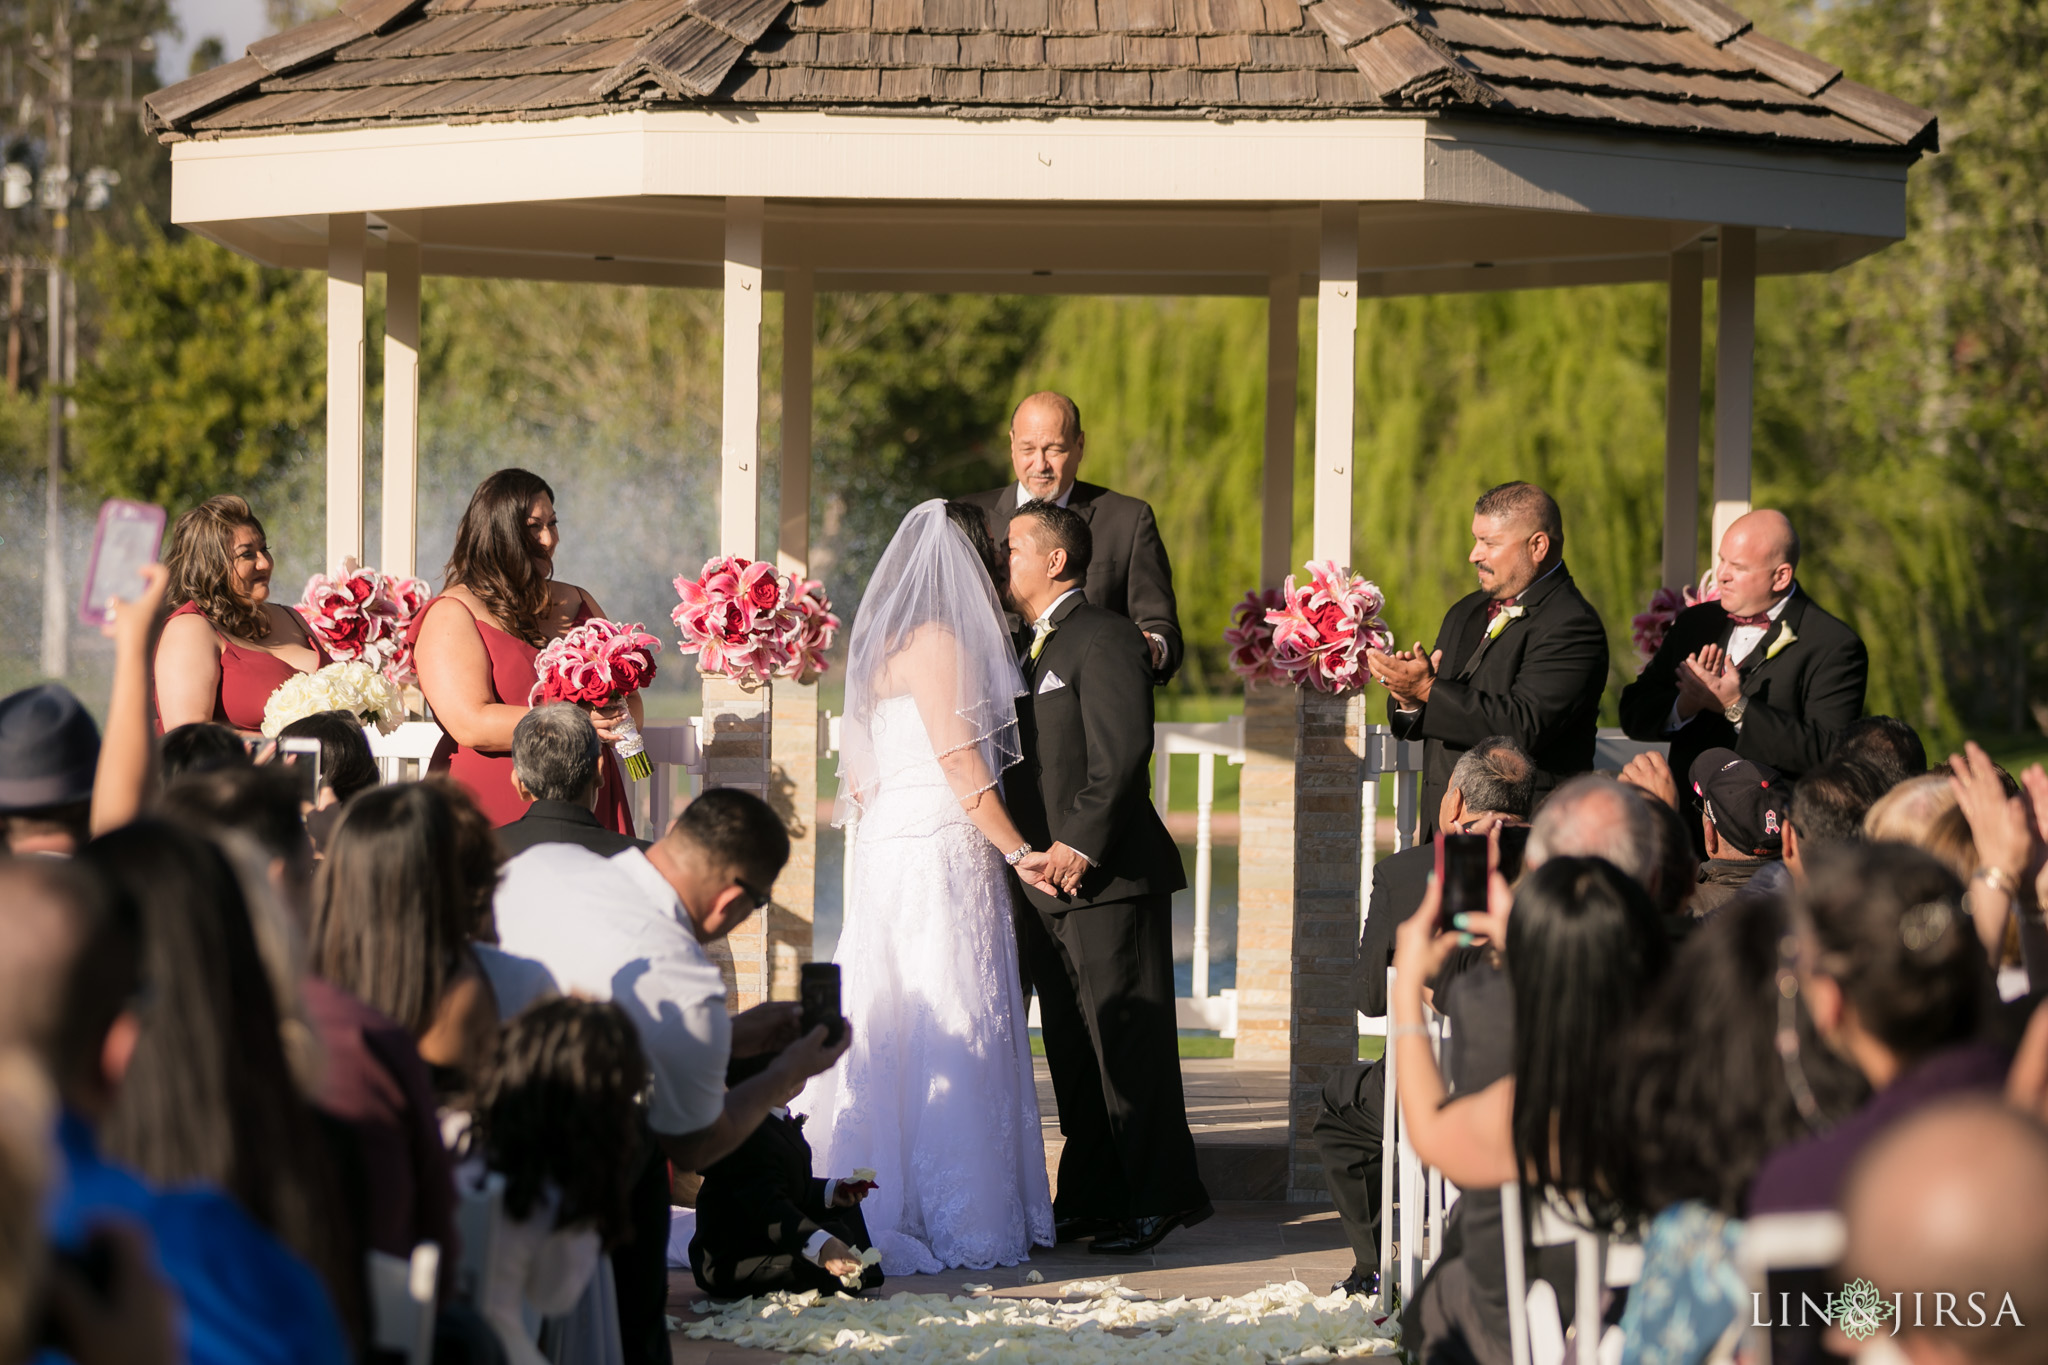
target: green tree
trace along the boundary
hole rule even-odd
[[[76,391],[74,466],[82,483],[103,495],[137,497],[180,509],[217,492],[246,488],[274,473],[304,447],[324,411],[324,312],[319,276],[268,268],[193,235],[171,239],[147,224],[141,246],[130,247],[102,237],[82,262],[84,279],[98,301],[98,343],[82,365]]]

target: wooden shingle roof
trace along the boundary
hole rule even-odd
[[[859,110],[988,118],[1090,114],[1227,118],[1321,118],[1437,110],[1636,130],[1910,153],[1932,148],[1938,135],[1933,114],[1848,79],[1835,67],[1767,37],[1715,0],[910,0],[349,0],[339,14],[254,43],[243,58],[148,96],[150,125],[167,140],[413,123],[561,117],[651,107]]]

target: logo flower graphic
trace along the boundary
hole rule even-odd
[[[1872,1282],[1859,1278],[1848,1283],[1833,1301],[1835,1324],[1845,1335],[1856,1341],[1863,1341],[1875,1334],[1896,1309],[1894,1303],[1884,1298]]]

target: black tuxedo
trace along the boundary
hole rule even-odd
[[[1609,656],[1605,630],[1597,613],[1580,592],[1562,564],[1515,599],[1525,614],[1508,622],[1493,640],[1486,639],[1488,593],[1474,592],[1450,607],[1435,642],[1443,657],[1428,701],[1414,714],[1390,708],[1390,727],[1399,738],[1427,740],[1421,813],[1421,837],[1431,836],[1454,763],[1465,751],[1491,735],[1505,735],[1531,756],[1536,768],[1536,797],[1541,798],[1565,779],[1593,768],[1600,699],[1605,686]]]
[[[1066,504],[1089,524],[1093,549],[1083,591],[1088,601],[1131,619],[1144,631],[1159,635],[1165,642],[1165,663],[1153,677],[1158,684],[1169,681],[1182,662],[1183,649],[1170,563],[1148,503],[1091,483],[1076,481]],[[1018,484],[1014,483],[961,499],[984,510],[990,535],[999,548],[1004,544],[1017,506]]]
[[[496,835],[501,848],[508,859],[540,843],[572,843],[608,858],[630,847],[645,851],[651,843],[618,832],[601,824],[589,808],[572,803],[537,799],[520,819],[497,828]]]
[[[1658,652],[1620,696],[1620,720],[1629,737],[1649,741],[1670,740],[1670,764],[1690,811],[1699,808],[1687,777],[1693,760],[1709,748],[1726,747],[1795,779],[1826,760],[1842,730],[1862,715],[1868,671],[1867,650],[1853,630],[1818,606],[1796,584],[1781,614],[1737,668],[1742,695],[1748,699],[1740,730],[1716,710],[1702,711],[1674,733],[1666,729],[1678,696],[1677,671],[1687,658],[1709,645],[1725,647],[1734,629],[1718,601],[1689,607],[1674,620]]]
[[[1360,939],[1355,970],[1356,1011],[1374,1018],[1388,1014],[1387,971],[1391,965],[1396,931],[1419,908],[1434,866],[1433,843],[1422,843],[1380,859],[1374,864],[1372,892]]]
[[[1038,658],[1022,660],[1027,689],[1018,706],[1023,758],[1004,778],[1005,800],[1021,832],[1038,849],[1059,841],[1095,860],[1072,899],[1063,901],[1012,881],[1022,967],[1039,1000],[1044,1043],[1064,1137],[1055,1207],[1059,1218],[1124,1218],[1174,1214],[1207,1205],[1186,1116],[1178,1058],[1171,942],[1171,893],[1185,885],[1179,853],[1149,799],[1153,716],[1149,648],[1132,621],[1076,595],[1059,604]]]
[[[804,1245],[821,1228],[859,1252],[871,1244],[860,1208],[829,1208],[824,1201],[825,1180],[812,1174],[812,1152],[801,1131],[801,1121],[771,1114],[737,1149],[706,1169],[697,1200],[697,1230],[688,1249],[692,1270],[701,1288],[722,1298],[744,1297],[779,1290],[835,1292],[842,1288],[839,1279],[802,1256]],[[870,1267],[863,1276],[863,1289],[883,1283],[879,1267]]]

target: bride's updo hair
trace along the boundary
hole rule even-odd
[[[987,528],[986,516],[979,508],[964,502],[950,500],[945,503],[945,511],[949,520],[961,530],[982,562],[999,596],[1007,593],[1007,557],[999,554]]]

